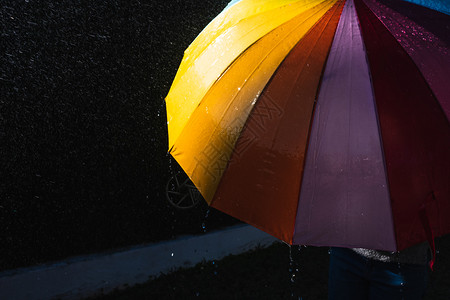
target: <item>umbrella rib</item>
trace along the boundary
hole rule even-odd
[[[310,128],[311,128],[316,109],[315,108],[317,104],[317,97],[319,94],[321,84],[324,71],[328,62],[329,53],[331,49],[331,45],[333,44],[335,35],[333,35],[333,38],[330,44],[324,63],[318,84],[317,89],[315,100],[311,112],[311,117]],[[312,53],[312,49],[314,49],[323,35],[326,30],[322,30],[319,37],[315,42],[308,55],[309,58]],[[301,178],[301,183],[300,181],[299,185],[300,186],[297,207],[297,212],[300,204],[300,191],[302,184],[303,178],[303,173]],[[304,153],[305,153],[303,162],[306,163],[306,157],[308,152],[309,146],[308,148],[309,143],[306,143]],[[311,220],[311,213],[308,213],[309,221],[307,222],[308,232],[312,223]],[[340,6],[335,5],[335,9],[333,15],[339,11]],[[324,27],[325,29],[329,25],[333,18],[330,18]],[[312,198],[314,200],[316,192],[316,188],[314,188]],[[311,130],[308,131],[308,136],[307,140],[310,141]],[[313,158],[314,162],[317,158],[314,154]],[[300,78],[300,74],[298,74],[296,81]],[[319,139],[317,138],[319,142],[319,149],[321,144]],[[314,180],[314,185],[318,184]],[[292,89],[289,96],[293,93]],[[336,25],[335,31],[336,33],[337,27]],[[316,172],[315,168],[313,172]],[[296,214],[295,218],[296,220],[297,216]],[[303,167],[303,172],[304,174],[304,169]],[[311,209],[311,206],[308,207]],[[339,12],[342,13],[342,11]]]
[[[213,44],[216,39],[224,32],[228,31],[230,27],[231,28],[243,21],[241,20],[253,18],[259,16],[263,14],[267,14],[271,16],[272,18],[275,14],[270,14],[269,12],[277,10],[281,10],[288,6],[292,5],[292,3],[296,1],[295,0],[291,0],[289,1],[285,1],[285,3],[279,6],[275,6],[269,9],[265,10],[257,10],[252,14],[246,15],[246,16],[236,20],[231,26],[228,26],[228,29],[223,30],[219,30],[225,26],[224,22],[222,21],[218,27],[214,32],[221,31],[221,33],[217,35],[211,40],[207,43],[209,44]],[[227,6],[225,9],[218,17],[223,14],[230,14],[230,10],[235,9],[235,7],[231,6]],[[206,48],[205,48],[196,56],[199,57],[204,52]],[[201,36],[203,32],[201,32],[198,37],[197,37],[192,44],[196,43],[197,38]],[[306,4],[302,6],[299,6],[299,8],[306,6]],[[260,1],[265,4],[266,4],[266,1]],[[279,1],[273,1],[272,2],[276,3]],[[238,5],[240,3],[234,3]],[[206,26],[204,30],[208,28]],[[189,46],[187,50],[189,50]],[[253,4],[256,5],[258,4]],[[248,11],[247,9],[246,12]]]
[[[260,67],[277,48],[300,27],[307,21],[320,12],[325,9],[327,4],[325,5],[323,1],[320,6],[317,5],[310,9],[316,9],[316,11],[312,12],[308,17],[304,19],[275,43],[269,51],[268,50],[261,59],[255,66],[248,76],[245,77],[243,84],[233,97],[228,102],[225,109],[224,109],[217,126],[216,126],[211,134],[208,139],[208,144],[211,144],[212,140],[214,136],[221,136],[216,133],[221,129],[219,125],[230,108],[234,104],[236,99],[240,94],[249,81],[249,80],[256,72]],[[240,124],[239,133],[240,133],[247,120],[250,113],[261,93],[261,91],[257,91],[259,92],[253,97],[251,106],[249,107],[247,106],[248,111],[247,118],[243,122],[243,124]],[[226,158],[227,162],[224,168],[221,171],[220,178],[227,168],[232,152],[232,150]],[[244,55],[244,54],[249,48],[246,49],[229,67],[224,74],[237,63],[238,59]],[[229,146],[233,150],[237,141],[239,134],[237,134],[235,139],[230,142]],[[254,45],[260,41],[265,37],[263,37],[253,44]],[[328,0],[327,3],[330,2],[337,1],[335,0]],[[273,70],[275,71],[281,63],[280,61],[277,67]],[[268,82],[273,73],[267,79]],[[292,49],[298,41],[290,48]],[[302,35],[299,40],[305,36]],[[272,32],[277,29],[275,29],[270,32]],[[213,199],[210,204],[212,204]]]
[[[186,65],[182,62],[186,69],[184,73],[177,72],[174,81],[179,83],[176,85],[172,85],[166,98],[166,102],[171,103],[173,102],[173,96],[180,94],[178,97],[182,99],[190,99],[189,101],[185,100],[177,105],[187,105],[186,113],[174,121],[171,116],[168,124],[172,123],[172,127],[177,129],[172,130],[173,133],[169,135],[169,148],[172,149],[181,132],[181,128],[185,127],[190,117],[199,106],[208,92],[215,83],[212,78],[196,75],[195,66],[198,67],[200,63],[197,63],[200,58],[204,60],[208,57],[204,55],[199,55],[193,62],[188,65]],[[186,86],[184,78],[190,74],[199,79],[204,78],[204,80],[200,80],[202,83],[201,87],[195,92],[190,92],[182,91],[181,88]],[[240,55],[239,54],[236,58],[229,56],[226,64],[222,65],[218,70],[219,74],[214,73],[208,75],[215,77],[216,81],[225,73],[229,65],[228,63],[233,64],[234,62]],[[309,9],[313,9],[320,5],[324,6],[321,0],[315,0],[312,4],[307,2],[298,4],[296,9],[300,11],[306,7],[305,11]],[[293,18],[295,18],[295,13],[292,13],[293,17],[288,20],[282,20],[278,26],[284,24]],[[273,17],[277,16],[282,17],[284,13],[279,13],[277,14],[269,14],[269,17]],[[263,31],[267,30],[267,34],[274,30],[267,28]],[[214,43],[224,45],[228,43],[226,41],[223,43]],[[241,51],[245,52],[251,45],[246,48]],[[212,70],[211,67],[207,71],[202,73],[207,74],[209,70]],[[226,31],[230,31],[234,26],[227,29]],[[208,45],[204,50],[211,49]],[[180,67],[179,71],[185,69]],[[236,42],[236,38],[232,40]],[[211,50],[215,52],[219,50]],[[266,19],[264,23],[268,22]],[[256,39],[256,42],[260,39]],[[211,66],[210,61],[209,64]]]
[[[351,51],[350,67],[350,72],[346,75],[350,77],[349,84],[349,99],[347,112],[349,113],[348,120],[348,136],[347,143],[346,160],[346,164],[345,168],[344,173],[346,177],[346,185],[348,188],[351,182],[350,177],[349,167],[350,163],[350,154],[349,156],[350,148],[350,141],[351,131],[350,127],[352,123],[351,116],[352,118],[351,110],[353,99],[351,91],[353,90],[353,80],[351,80],[352,69],[354,62],[354,53],[355,52]],[[344,236],[344,240],[346,243],[348,239],[349,225],[348,219],[349,219],[348,213],[345,213],[345,225]],[[349,8],[352,9],[350,18],[345,18],[345,23],[350,24],[352,36],[354,35],[353,27],[349,19],[353,17],[356,13],[353,6]],[[349,199],[350,201],[349,189],[347,188],[346,192],[345,207],[345,211],[348,212],[349,210]],[[354,40],[352,37],[351,42],[353,46]],[[353,4],[353,0],[349,0],[349,3]]]
[[[429,68],[435,68],[437,69],[443,65],[449,65],[450,59],[442,61],[442,58],[445,57],[449,50],[449,46],[438,36],[433,32],[425,28],[414,20],[405,15],[401,14],[394,9],[381,2],[377,2],[377,4],[367,1],[366,3],[370,8],[381,23],[387,28],[390,33],[396,37],[397,41],[401,44],[403,49],[408,53],[421,71],[424,72],[425,63],[417,60],[413,57],[417,50],[415,51],[411,51],[412,47],[421,49],[424,45],[418,45],[416,40],[410,36],[415,36],[417,31],[425,31],[428,41],[433,44],[436,49],[437,47],[439,53],[432,51],[427,47],[426,49],[427,59],[431,61],[426,64]],[[446,93],[436,88],[437,83],[432,84],[436,77],[433,81],[429,78],[423,75],[425,81],[429,87],[441,109],[446,115],[449,122],[450,122],[450,114],[446,112],[441,102],[447,103],[442,95]],[[388,11],[392,16],[387,15],[380,19],[381,9]],[[410,22],[410,24],[405,23],[403,19],[398,18],[399,16]],[[392,26],[400,28],[398,31],[392,30]],[[439,77],[445,78],[449,73],[445,71],[445,75]],[[400,37],[395,33],[399,31],[401,33]],[[378,4],[378,8],[374,6]],[[446,91],[450,91],[447,87]],[[406,41],[406,44],[401,43]],[[402,42],[399,41],[401,37]],[[389,22],[392,22],[390,26]]]
[[[278,6],[266,11],[261,11],[252,15],[246,17],[239,20],[234,24],[225,30],[219,35],[218,35],[212,40],[207,44],[213,45],[217,39],[218,39],[235,27],[244,20],[252,18],[255,18],[264,14],[268,14],[271,19],[275,19],[279,16],[276,14],[271,14],[268,12],[282,10],[286,7],[290,6],[293,3],[287,3],[283,5]],[[175,78],[175,79],[179,78],[181,79],[193,66],[202,56],[208,48],[209,47],[204,47],[201,51],[192,62],[186,70],[186,71]],[[261,27],[262,24],[258,24],[245,34],[247,35],[256,29],[256,28]],[[296,9],[300,9],[308,5],[306,4],[300,5]],[[251,45],[249,45],[246,49],[250,47],[260,39],[256,39]],[[263,23],[267,23],[267,18]],[[290,20],[286,20],[283,24],[289,21]],[[246,35],[240,37],[241,39]],[[271,30],[267,33],[269,33],[273,30]],[[290,2],[295,2],[294,0]],[[236,59],[239,57],[237,55]],[[222,76],[220,74],[219,78]]]
[[[272,47],[270,51],[268,51],[268,54],[263,57],[259,63],[255,66],[250,74],[246,77],[244,82],[241,88],[240,89],[233,97],[228,103],[226,108],[224,112],[228,111],[231,106],[235,101],[235,100],[241,92],[242,88],[246,86],[249,81],[249,77],[250,78],[254,75],[261,65],[278,46],[288,37],[301,26],[303,25],[305,21],[309,20],[314,15],[311,15],[301,23],[299,24],[287,34],[286,34],[284,38],[280,39],[280,41]],[[254,99],[255,100],[260,96],[260,92],[259,92]],[[223,113],[220,119],[222,120],[225,113]],[[233,63],[229,68],[233,67],[234,63],[233,61]],[[243,55],[242,53],[236,60]],[[332,0],[328,1],[331,2]],[[317,14],[317,12],[314,13]],[[256,41],[255,44],[257,43]]]
[[[323,36],[325,32],[325,28],[329,25],[332,20],[331,16],[324,26],[324,29],[320,33],[318,37],[314,42],[314,46],[310,48],[309,52],[307,55],[308,58],[310,57],[317,45],[319,41]],[[297,72],[295,82],[298,82],[304,70],[304,66],[308,63],[308,59],[305,60],[301,72]],[[294,101],[293,96],[294,90],[293,88],[289,90],[288,98],[290,101]],[[311,111],[311,121],[315,110],[316,101],[314,101],[313,107]],[[338,10],[340,6],[333,5],[334,10],[331,15],[334,15]],[[304,156],[304,162],[306,159],[306,154],[308,150],[307,142],[304,151],[305,155]],[[275,135],[277,135],[281,128],[277,127]],[[305,35],[310,33],[313,30],[314,26],[305,34]],[[324,70],[326,65],[327,59],[325,59],[324,66],[322,70]],[[271,147],[273,148],[275,144],[275,141],[272,141]],[[299,185],[301,188],[302,182],[298,182]],[[299,194],[298,198],[300,199],[300,188],[299,190]],[[300,176],[300,181],[302,181],[303,174],[301,178]],[[298,217],[294,216],[294,221]],[[319,90],[320,82],[317,88]],[[299,203],[297,203],[297,212]],[[308,222],[309,226],[312,222]],[[302,42],[300,40],[297,44]],[[294,84],[295,87],[298,84]],[[310,121],[310,126],[312,124]],[[331,45],[328,52],[331,48]],[[318,92],[315,94],[318,95]],[[310,134],[310,130],[308,134]],[[328,58],[328,53],[327,56]],[[309,141],[309,136],[308,139]]]
[[[311,49],[308,54],[308,58],[310,57],[313,51],[318,43],[320,39],[323,35],[325,31],[326,30],[322,30],[318,38],[315,40],[314,45]],[[296,83],[300,79],[302,72],[299,72],[298,72],[296,76],[295,81]],[[292,99],[292,94],[294,93],[294,89],[289,90],[288,99]],[[304,68],[305,64],[307,64],[308,59],[305,59],[305,62],[303,65],[302,71],[304,70]],[[331,18],[330,18],[324,27],[329,26],[327,25],[331,22]],[[311,116],[314,115],[314,111],[315,103],[311,113]],[[275,141],[273,141],[272,145],[272,149],[273,148]],[[338,7],[334,7],[335,11],[333,13],[338,9]],[[308,32],[307,34],[314,28],[312,27]],[[277,129],[277,133],[278,133],[280,129],[278,127]],[[318,86],[318,91],[320,87],[320,83]],[[326,63],[326,62],[325,62],[324,67],[325,69]],[[298,43],[299,43],[302,41],[300,40]],[[308,149],[305,149],[305,153],[306,151]],[[318,95],[318,92],[315,94]],[[323,70],[322,73],[323,75]]]

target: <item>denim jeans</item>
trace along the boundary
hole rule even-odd
[[[367,299],[373,300],[380,299],[384,300],[399,299],[411,300],[418,299],[422,299],[425,293],[427,285],[429,270],[428,265],[403,264],[378,261],[361,256],[350,249],[340,248],[331,248],[329,272],[328,295],[328,300],[337,300],[341,299],[350,300],[362,300]]]

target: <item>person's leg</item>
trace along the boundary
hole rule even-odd
[[[380,300],[403,299],[410,300],[423,299],[426,291],[429,272],[428,266],[424,265],[405,264],[389,263],[376,262],[371,274],[370,297],[371,300]]]
[[[363,300],[368,298],[369,285],[366,276],[369,270],[368,260],[360,256],[351,250],[343,248],[331,248],[330,257],[328,291],[328,300],[338,300],[342,299],[347,300]]]

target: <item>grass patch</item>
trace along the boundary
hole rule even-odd
[[[256,249],[240,255],[230,255],[219,261],[201,263],[192,268],[186,269],[179,269],[169,274],[165,274],[148,282],[121,290],[117,290],[109,294],[89,299],[94,300],[168,299],[299,299],[300,295],[304,299],[327,299],[328,253],[328,247],[291,247],[281,243],[276,243],[268,248]],[[450,261],[447,255],[450,251],[450,237],[438,239],[437,246],[439,251],[434,272],[431,274],[428,293],[426,299],[431,300],[450,299],[450,279],[449,275]]]
[[[230,255],[219,261],[201,263],[192,268],[186,269],[180,269],[172,273],[163,275],[146,283],[137,285],[128,289],[115,291],[110,294],[90,299],[95,300],[156,299],[283,299],[291,298],[291,295],[301,295],[310,299],[317,299],[326,298],[327,292],[326,288],[328,261],[328,248],[304,247],[299,250],[295,245],[290,250],[288,245],[276,243],[268,248],[254,250],[240,255]],[[292,263],[289,257],[293,258]]]

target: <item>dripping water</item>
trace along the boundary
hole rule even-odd
[[[210,209],[208,208],[205,215],[204,219],[202,223],[202,229],[203,233],[206,233],[207,231],[206,222],[208,218],[210,213]]]
[[[291,293],[291,298],[294,299],[300,300],[304,299],[300,296],[300,291],[298,279],[299,275],[299,266],[297,258],[296,260],[296,255],[298,255],[301,251],[301,246],[295,246],[289,245],[289,273],[290,277]]]
[[[404,287],[404,278],[402,274],[402,272],[400,260],[400,252],[396,252],[397,263],[398,269],[398,275],[401,281],[400,282],[400,288],[399,286],[401,298],[403,300],[405,300],[403,291]]]
[[[216,261],[214,260],[213,259],[212,264],[214,268],[214,269],[213,273],[216,277],[218,273],[218,265]]]

